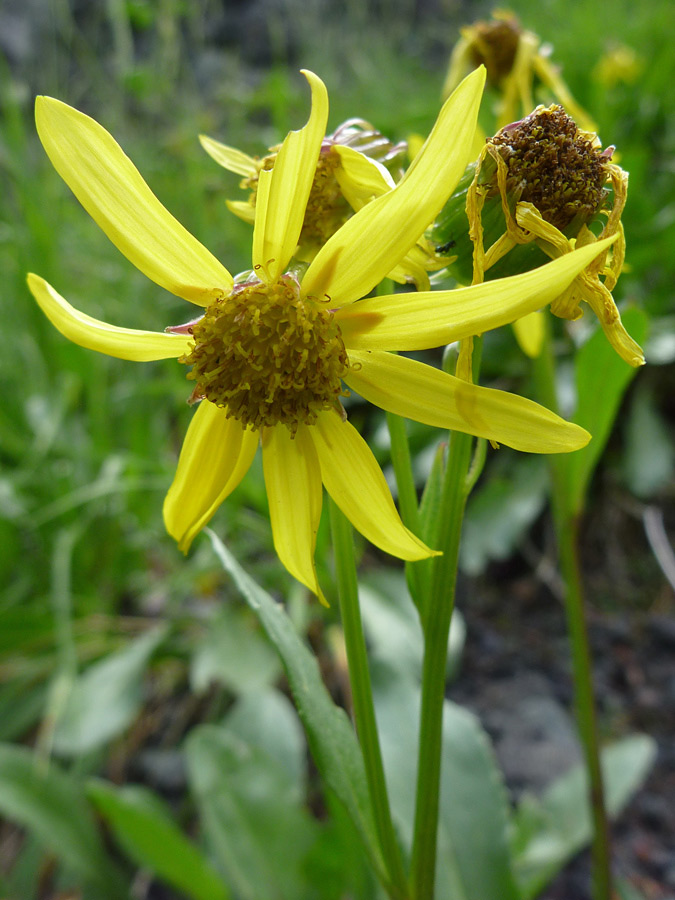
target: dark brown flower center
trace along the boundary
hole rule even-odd
[[[518,200],[530,202],[536,207],[544,219],[562,230],[575,220],[580,223],[589,221],[603,204],[607,194],[604,186],[608,179],[609,158],[582,133],[578,131],[575,123],[559,105],[547,108],[539,107],[525,119],[504,128],[488,142],[501,156],[508,168],[507,191]]]

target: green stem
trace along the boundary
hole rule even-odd
[[[419,537],[421,533],[418,501],[413,472],[405,420],[396,414],[386,412],[386,418],[391,441],[390,451],[397,487],[401,518],[406,527]],[[406,566],[406,574],[411,595],[416,604],[423,604],[424,582],[424,572],[419,562],[408,562]]]
[[[612,900],[611,845],[600,754],[599,735],[593,685],[592,662],[585,616],[581,568],[579,554],[579,516],[569,507],[566,456],[552,454],[549,458],[553,482],[552,503],[561,571],[565,587],[564,596],[566,618],[572,659],[575,713],[588,775],[593,827],[592,851],[594,900]],[[541,353],[534,363],[535,384],[540,401],[554,412],[558,409],[555,381],[555,363],[551,340],[550,325],[547,318],[546,333]]]
[[[400,416],[387,411],[386,417],[391,443],[390,451],[398,492],[398,497],[402,520],[408,528],[419,535],[419,514],[417,494],[412,471],[412,466],[405,421]]]
[[[352,530],[350,524],[334,502],[330,500],[330,517],[336,568],[340,611],[344,633],[356,728],[364,760],[367,780],[377,833],[390,880],[387,889],[393,900],[406,900],[409,895],[401,853],[394,829],[389,802],[376,722],[366,647],[360,612]]]
[[[448,638],[454,605],[460,537],[467,494],[467,474],[471,458],[472,437],[453,432],[450,442],[443,486],[442,511],[437,547],[444,554],[434,560],[430,601],[423,626],[425,645],[423,666],[415,818],[411,872],[413,900],[432,900],[434,895],[441,766],[443,708],[445,692]]]

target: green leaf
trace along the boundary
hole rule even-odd
[[[9,741],[20,738],[25,732],[39,721],[44,710],[46,694],[46,686],[42,683],[35,684],[35,679],[29,675],[19,675],[0,688],[0,740]]]
[[[548,469],[545,460],[540,457],[521,455],[517,456],[501,451],[508,464],[500,474],[492,477],[472,495],[468,502],[460,548],[460,567],[467,574],[474,575],[482,573],[490,561],[507,559],[512,554],[545,505],[548,485]]]
[[[329,790],[325,797],[327,816],[317,840],[313,845],[305,865],[306,877],[311,885],[320,886],[319,898],[314,895],[313,900],[385,900],[384,889],[379,885],[365,852],[360,838],[343,805]]]
[[[187,741],[186,752],[191,787],[195,793],[205,833],[232,887],[243,900],[302,900],[307,894],[303,873],[304,860],[317,837],[317,825],[300,805],[297,787],[274,757],[273,746],[266,752],[251,746],[223,727],[203,726],[194,730]]]
[[[423,655],[423,637],[419,616],[406,588],[406,582],[401,572],[391,569],[380,569],[370,573],[359,585],[359,598],[364,626],[372,660],[384,662],[398,673],[416,682],[421,678]],[[452,619],[448,645],[447,664],[448,678],[458,670],[465,641],[466,627],[461,613],[455,609]]]
[[[307,782],[307,764],[306,743],[303,730],[293,706],[289,699],[277,689],[269,688],[266,690],[248,694],[239,698],[227,715],[224,723],[228,731],[235,734],[251,746],[267,752],[274,747],[274,759],[286,773],[291,783],[295,785],[298,799],[305,797]]]
[[[447,445],[444,441],[437,446],[425,484],[419,508],[419,536],[429,547],[436,548],[441,508],[443,482]],[[430,594],[433,568],[433,559],[406,563],[406,577],[410,593],[423,619]]]
[[[239,693],[258,690],[277,680],[280,670],[279,662],[274,650],[261,634],[253,629],[250,622],[242,614],[242,610],[224,606],[214,620],[209,622],[207,635],[198,643],[191,661],[190,679],[193,690],[198,692],[206,689],[212,681],[216,681]]]
[[[672,481],[675,464],[675,450],[666,424],[655,407],[652,394],[642,382],[637,388],[632,399],[625,432],[626,440],[626,448],[624,460],[624,473],[629,489],[641,499],[650,499]]]
[[[442,768],[437,869],[437,896],[457,900],[517,900],[518,896],[511,865],[508,841],[508,806],[505,788],[488,739],[475,716],[455,704],[446,701],[444,709]],[[402,724],[416,722],[419,714],[419,689],[410,679],[397,677],[390,668],[383,667],[375,671],[375,700],[393,812],[399,829],[407,844],[411,842],[414,817],[417,747],[415,729]]]
[[[0,745],[0,810],[5,817],[29,830],[37,839],[86,882],[106,889],[103,896],[122,900],[128,894],[118,871],[107,856],[79,784],[52,763],[45,771],[32,752],[25,748],[7,745]]]
[[[623,395],[637,371],[622,360],[611,347],[600,328],[577,353],[575,361],[575,376],[577,392],[577,407],[573,420],[591,433],[592,439],[586,447],[568,455],[565,462],[565,471],[568,488],[568,509],[573,514],[578,514],[584,509],[585,497],[592,474],[608,440]],[[639,343],[643,343],[647,329],[647,315],[639,309],[628,309],[622,316],[626,328]]]
[[[122,732],[136,718],[142,702],[142,679],[150,658],[165,636],[168,628],[160,625],[133,641],[122,650],[108,656],[89,667],[75,682],[55,731],[54,740],[54,752],[68,756],[76,756],[98,748]]]
[[[186,838],[177,826],[163,803],[147,789],[135,786],[118,788],[99,780],[91,780],[87,788],[88,796],[111,828],[119,845],[133,862],[153,873],[158,878],[171,885],[193,900],[227,900],[232,896],[217,872],[199,848]]]
[[[646,900],[645,896],[626,880],[622,879],[618,879],[615,885],[618,897],[622,900]]]
[[[528,794],[521,801],[513,821],[512,843],[516,875],[522,900],[529,900],[537,895],[571,857],[590,841],[592,828],[587,789],[587,779],[584,767],[580,764],[550,785],[540,799]],[[635,735],[624,738],[602,751],[602,762],[608,814],[614,817],[618,814],[642,783],[653,763],[656,751],[655,741],[644,735]]]
[[[382,862],[375,834],[362,757],[353,729],[344,711],[334,703],[323,683],[316,659],[296,631],[281,605],[275,602],[238,564],[234,558],[214,533],[207,529],[214,550],[246,601],[259,618],[264,629],[280,656],[300,718],[305,728],[309,744],[316,766],[326,783],[345,805],[375,866],[382,871]]]

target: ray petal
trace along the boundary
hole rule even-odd
[[[41,96],[36,99],[36,123],[40,139],[53,165],[80,202],[108,237],[131,262],[153,281],[173,293],[197,304],[205,305],[232,288],[232,277],[225,267],[167,211],[148,186],[134,165],[111,135],[93,119],[57,99]]]
[[[255,221],[256,207],[252,205],[250,201],[238,201],[226,200],[226,204],[229,210],[240,219],[252,225]]]
[[[239,484],[251,465],[259,442],[259,433],[243,428],[235,418],[227,418],[226,411],[203,399],[190,424],[183,445],[174,479],[165,499],[163,509],[165,525],[169,533],[178,543],[179,548],[186,553],[195,537],[210,520],[220,505]]]
[[[282,563],[291,574],[318,596],[322,603],[328,605],[318,583],[314,559],[317,532],[321,515],[322,499],[321,473],[316,452],[306,426],[301,425],[293,439],[286,427],[281,425],[265,430],[263,440],[263,467],[275,548]]]
[[[405,560],[418,560],[437,555],[403,525],[395,506],[384,476],[367,443],[350,423],[342,420],[338,413],[331,410],[320,414],[316,423],[309,431],[318,454],[323,482],[329,494],[344,514],[367,539],[386,552]]]
[[[27,278],[28,286],[40,307],[55,327],[68,339],[81,346],[118,358],[136,361],[149,361],[170,358],[177,358],[188,352],[192,341],[191,335],[179,335],[123,328],[115,326],[89,316],[74,308],[44,279],[30,272]]]
[[[252,177],[257,174],[258,166],[255,160],[247,154],[237,149],[221,143],[205,135],[200,135],[199,140],[204,150],[221,166],[227,170],[245,177]]]
[[[578,274],[615,239],[617,235],[578,249],[527,273],[451,290],[399,294],[369,298],[339,310],[336,315],[346,347],[357,349],[419,350],[439,346],[493,329],[509,323],[542,307],[559,296]]]
[[[340,156],[340,164],[334,173],[342,193],[354,210],[358,211],[368,202],[374,198],[386,193],[394,188],[395,184],[391,175],[383,165],[351,147],[336,145],[330,150]]]
[[[345,382],[368,401],[386,410],[429,425],[463,432],[498,442],[522,451],[540,453],[556,453],[577,450],[589,443],[590,435],[583,428],[564,420],[544,407],[525,398],[503,391],[477,386],[420,362],[381,351],[354,351],[349,353],[351,366]]]
[[[324,83],[309,70],[302,70],[310,85],[312,96],[311,112],[307,123],[302,129],[288,133],[279,151],[269,178],[265,179],[265,169],[260,172],[253,241],[253,265],[269,283],[275,281],[284,270],[296,249],[327,123],[328,109],[328,96]],[[264,199],[260,196],[265,189]]]
[[[303,294],[319,297],[329,295],[334,306],[342,306],[368,294],[402,259],[437,215],[465,170],[473,141],[485,74],[482,66],[466,78],[445,103],[426,142],[395,189],[384,194],[366,205],[343,225],[324,246],[311,264],[303,280]]]

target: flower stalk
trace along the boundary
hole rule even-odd
[[[569,507],[566,473],[566,459],[560,455],[549,455],[548,460],[552,478],[552,509],[555,526],[560,568],[564,586],[564,601],[567,627],[571,649],[575,714],[588,776],[593,835],[591,848],[593,868],[593,900],[612,900],[611,843],[601,762],[596,705],[594,694],[591,654],[584,607],[583,585],[579,549],[579,514]],[[546,319],[543,344],[540,355],[534,359],[535,384],[539,399],[553,409],[558,406],[555,382],[555,364],[551,338],[550,323]]]
[[[378,837],[390,880],[386,887],[392,900],[405,900],[408,896],[407,881],[400,850],[392,820],[375,714],[367,653],[359,604],[356,566],[351,525],[335,503],[330,500],[330,517],[340,611],[347,657],[355,723],[364,761],[369,792]]]
[[[434,893],[440,789],[443,707],[445,692],[448,640],[451,620],[454,609],[457,567],[462,524],[467,495],[466,477],[471,459],[472,437],[454,432],[450,440],[443,487],[442,513],[437,544],[444,554],[434,560],[430,594],[426,617],[423,623],[424,647],[415,818],[411,874],[414,900],[432,900]]]
[[[443,480],[438,529],[435,545],[443,554],[432,561],[431,587],[428,598],[420,598],[424,642],[415,817],[411,869],[412,897],[416,900],[434,900],[440,791],[443,713],[447,665],[447,652],[451,621],[454,610],[460,541],[465,508],[471,485],[469,474],[472,458],[473,437],[457,432],[451,432]],[[481,341],[477,339],[473,356],[477,365],[481,350]],[[461,353],[458,372],[462,359]]]

